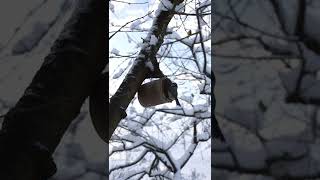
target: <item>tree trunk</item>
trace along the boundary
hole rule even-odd
[[[63,31],[52,47],[50,53],[46,56],[42,65],[16,105],[6,114],[1,132],[0,141],[0,180],[12,179],[35,180],[40,179],[42,180],[52,175],[55,171],[55,166],[51,158],[51,156],[72,120],[77,116],[83,103],[92,90],[97,79],[107,64],[106,56],[107,48],[107,15],[106,2],[101,0],[80,0],[71,18],[65,26]]]

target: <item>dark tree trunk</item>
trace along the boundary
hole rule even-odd
[[[39,179],[43,180],[55,172],[55,166],[51,158],[51,156],[57,146],[70,123],[78,114],[83,103],[92,90],[97,79],[107,64],[107,10],[106,1],[100,0],[82,0],[78,2],[75,11],[51,49],[51,51],[45,58],[43,64],[22,96],[14,107],[6,114],[1,132],[0,141],[0,180],[12,179],[35,180]]]

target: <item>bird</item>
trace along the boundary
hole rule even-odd
[[[181,105],[178,99],[178,93],[177,91],[178,87],[177,83],[172,82],[170,79],[166,78],[165,80],[164,87],[164,91],[167,92],[166,95],[168,99],[174,100],[176,101],[176,105],[181,106]]]
[[[187,32],[188,36],[190,36],[192,35],[192,30],[188,30],[188,34]]]
[[[169,91],[172,95],[173,96],[175,101],[176,101],[176,105],[181,106],[181,105],[178,99],[178,95],[177,88],[178,88],[177,83],[172,83],[170,88]]]

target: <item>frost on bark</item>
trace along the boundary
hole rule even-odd
[[[107,63],[106,58],[107,41],[106,40],[107,17],[105,1],[97,0],[83,0],[78,2],[78,4],[72,16],[65,26],[64,29],[52,47],[50,53],[46,56],[42,65],[35,75],[32,81],[25,91],[23,95],[14,107],[6,114],[1,132],[0,141],[1,170],[0,179],[10,178],[29,180],[42,179],[51,175],[55,172],[55,168],[54,164],[50,158],[72,120],[77,116],[84,101],[88,96],[92,90],[97,79]]]

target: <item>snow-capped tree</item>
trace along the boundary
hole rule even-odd
[[[188,179],[191,174],[190,166],[196,169],[196,165],[206,169],[197,169],[193,172],[205,179],[210,179],[210,158],[203,160],[204,164],[199,164],[199,154],[210,157],[211,119],[211,79],[211,0],[194,0],[190,1],[174,0],[123,2],[114,0],[109,2],[110,11],[109,34],[110,43],[109,52],[109,96],[110,100],[109,115],[111,121],[116,121],[117,129],[111,129],[112,135],[109,146],[109,179]],[[171,103],[145,108],[140,105],[136,94],[141,84],[156,80],[154,75],[159,68],[162,74],[178,84],[178,96],[181,106]]]

